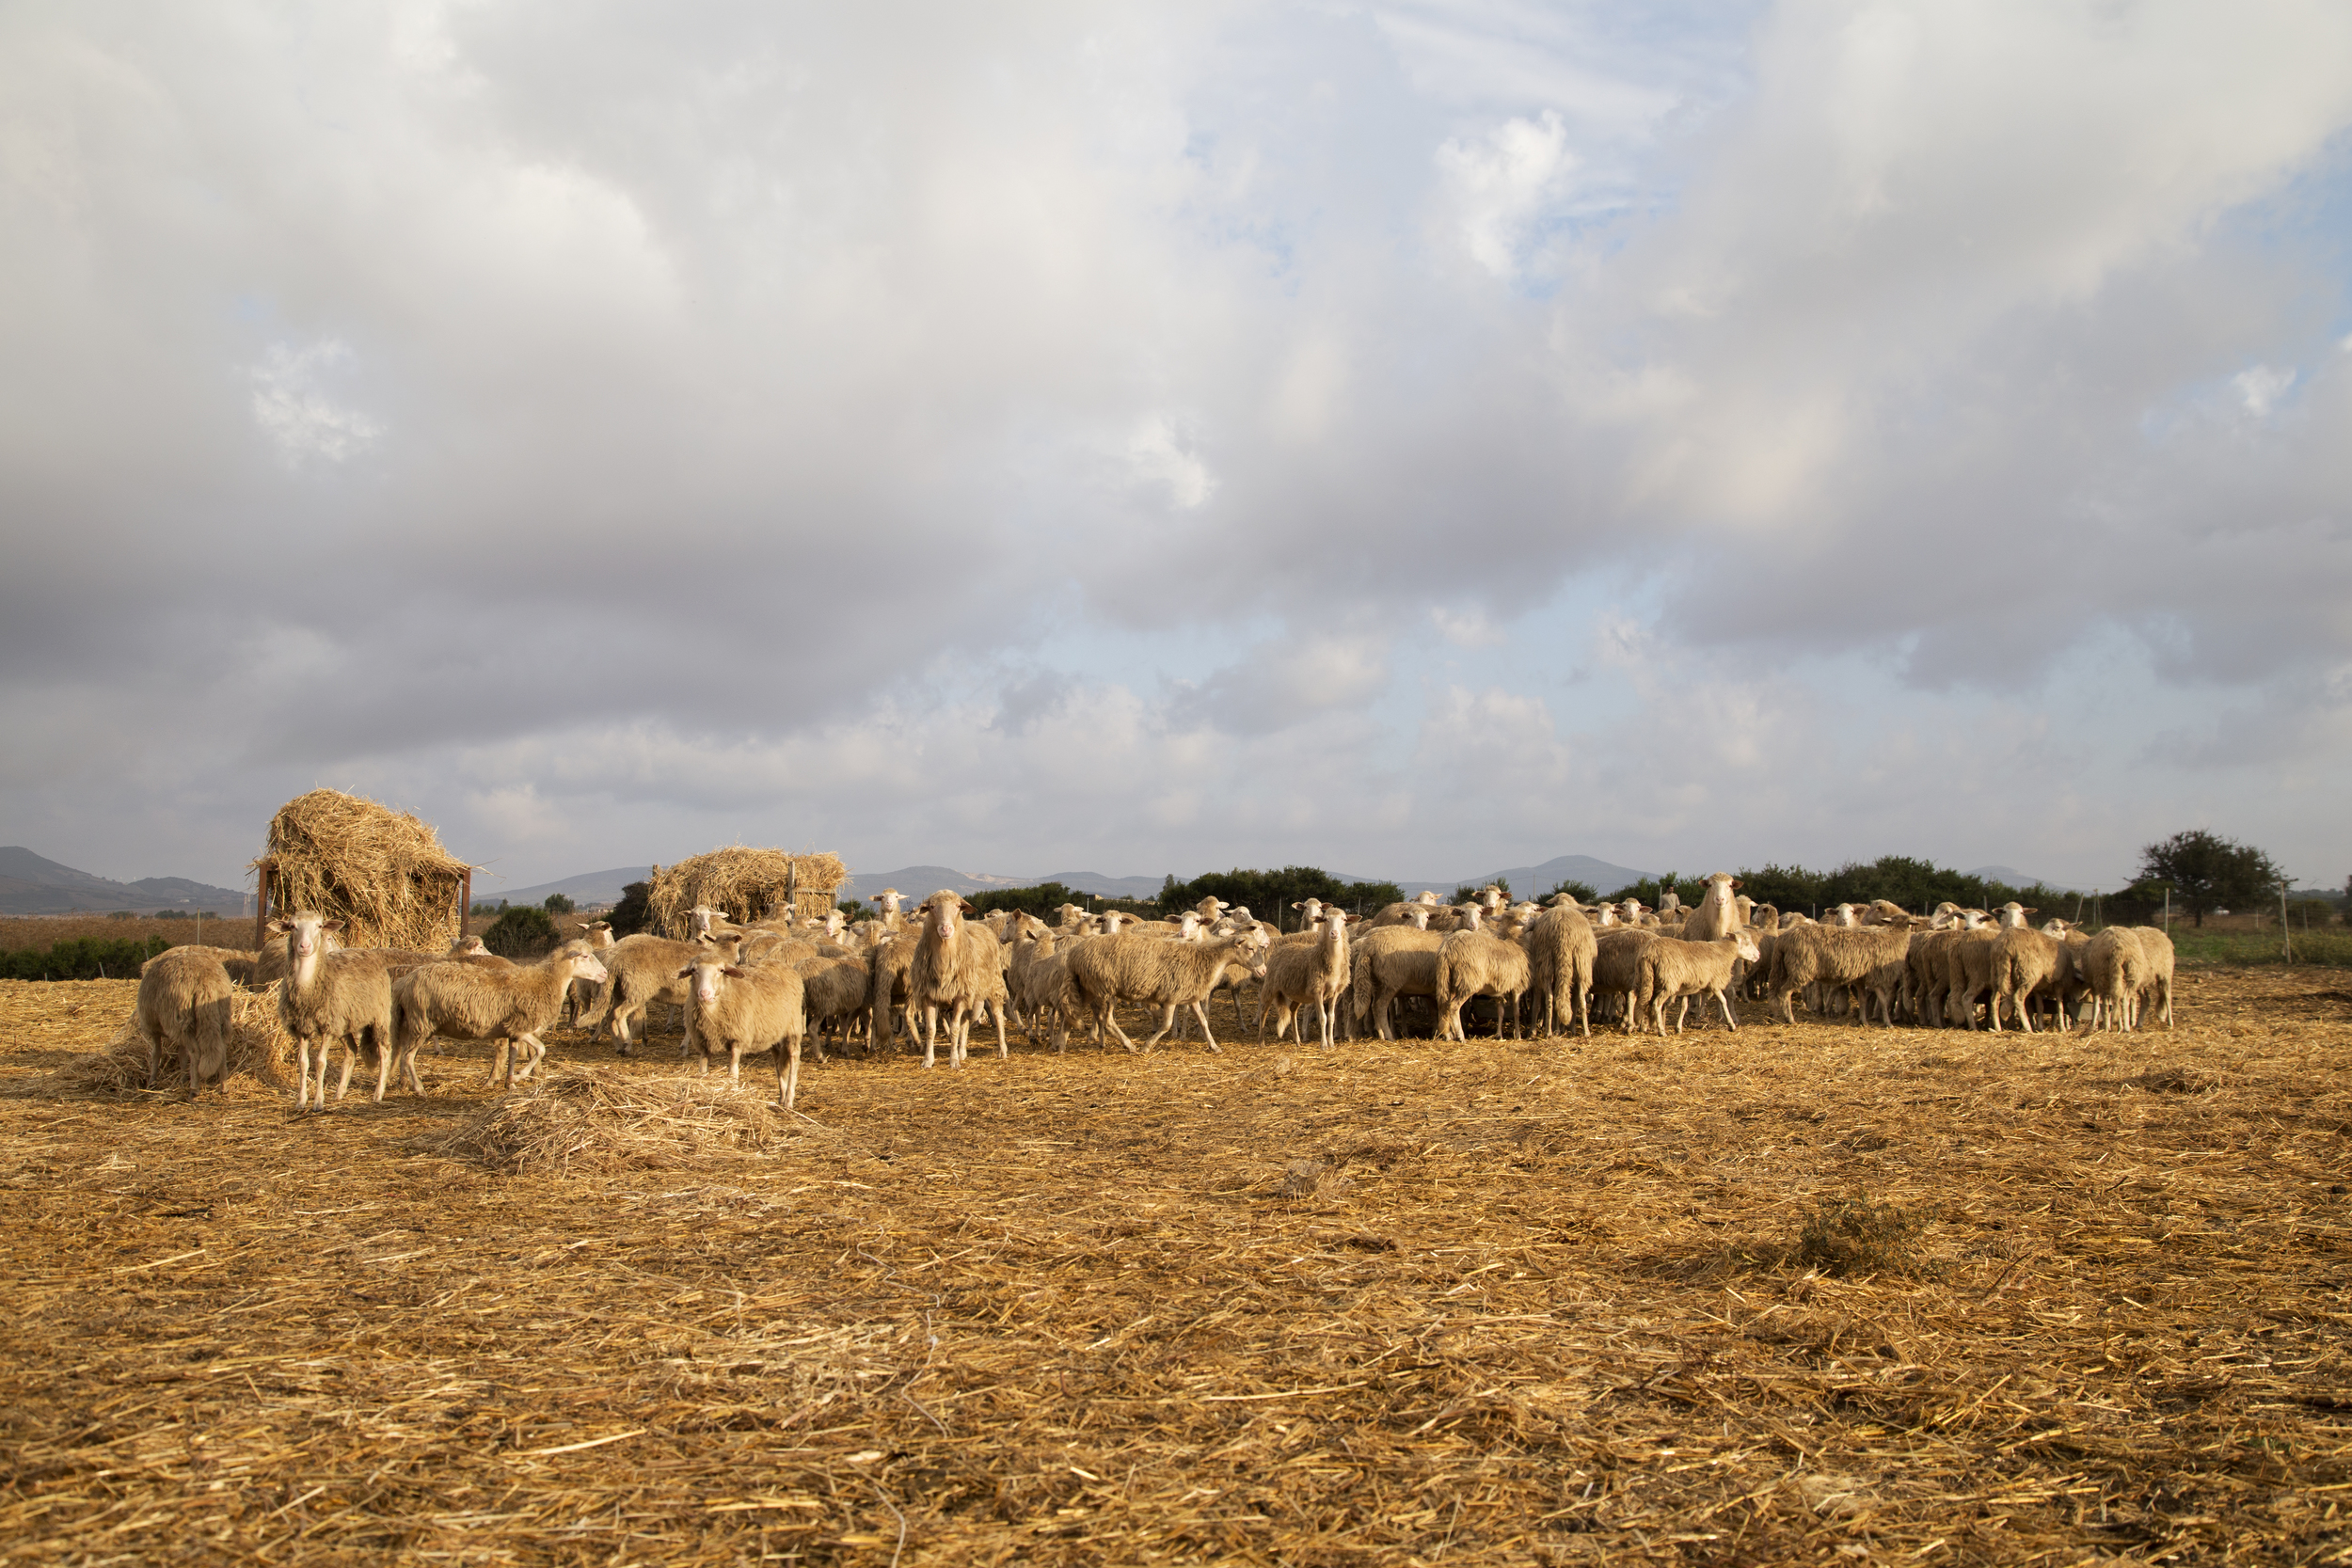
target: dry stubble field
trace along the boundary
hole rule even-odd
[[[2352,1561],[2352,1368],[2346,1358],[2352,974],[2299,968],[2185,973],[2177,1031],[2122,1038],[1867,1030],[1842,1022],[1652,1038],[1167,1051],[1143,1058],[1024,1050],[954,1074],[898,1059],[818,1066],[778,1148],[632,1174],[502,1177],[423,1148],[485,1108],[482,1053],[423,1061],[435,1098],[350,1101],[303,1121],[250,1079],[204,1102],[58,1095],[43,1076],[108,1039],[129,1010],[131,983],[0,984],[0,1183],[7,1187],[0,1558],[31,1561],[808,1562]],[[1875,1269],[1840,1252],[1836,1206],[1867,1199],[1902,1212]],[[563,1037],[549,1066],[612,1060]],[[660,1052],[620,1070],[675,1073]]]

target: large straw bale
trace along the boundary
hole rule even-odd
[[[714,850],[651,871],[649,897],[655,931],[677,941],[688,936],[689,911],[699,904],[720,909],[739,924],[759,919],[781,908],[788,887],[792,890],[796,914],[818,917],[834,907],[835,891],[848,879],[847,866],[832,853],[789,854],[780,850],[736,846]]]
[[[432,828],[415,816],[341,791],[321,788],[288,801],[270,821],[265,855],[251,863],[269,872],[270,907],[275,911],[314,910],[345,922],[342,946],[438,949],[457,935],[459,904],[469,865],[445,852]]]
[[[123,1094],[152,1088],[168,1092],[186,1078],[186,1064],[168,1041],[160,1046],[154,1084],[148,1083],[148,1042],[138,1029],[135,1009],[101,1051],[68,1062],[40,1081],[40,1091],[49,1095]],[[233,991],[227,1064],[219,1087],[225,1092],[283,1092],[294,1061],[294,1041],[279,1023],[277,983],[257,991]]]
[[[431,1152],[468,1158],[501,1174],[609,1173],[622,1170],[676,1168],[708,1161],[767,1153],[779,1139],[783,1117],[765,1098],[716,1076],[640,1078],[596,1068],[564,1070],[525,1090],[503,1097],[453,1133],[432,1144]]]

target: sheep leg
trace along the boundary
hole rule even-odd
[[[1006,1033],[1005,1007],[1003,1002],[993,1002],[990,1006],[995,1026],[996,1039],[1000,1059],[1009,1059],[1009,1054]]]
[[[935,1005],[926,1004],[923,1009],[924,1026],[922,1033],[925,1047],[924,1065],[927,1069],[936,1066],[935,1052],[938,1010]],[[913,1023],[914,1006],[909,1004],[909,1023]],[[953,1049],[952,1027],[950,1040],[951,1056]]]
[[[1208,1051],[1213,1053],[1222,1053],[1214,1038],[1205,1009],[1205,1003],[1196,1002],[1192,1006],[1192,1009],[1200,1023]]]
[[[1726,990],[1719,989],[1714,993],[1724,1015],[1725,1025],[1731,1031],[1736,1033],[1739,1027]]]
[[[533,1077],[545,1054],[545,1048],[534,1033],[523,1037],[515,1042],[517,1053],[525,1043],[530,1047],[531,1054],[519,1075],[521,1080],[527,1081]]]
[[[338,1101],[346,1098],[351,1078],[358,1056],[359,1045],[358,1036],[347,1036],[344,1039],[344,1049],[342,1070],[336,1095]],[[324,1105],[324,1073],[322,1073],[322,1108]]]
[[[796,1101],[802,1054],[802,1040],[800,1037],[789,1037],[773,1048],[772,1054],[776,1058],[779,1085],[779,1098],[784,1108],[788,1111],[793,1109]]]

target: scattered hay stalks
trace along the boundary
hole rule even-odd
[[[1881,1274],[1905,1275],[1919,1272],[1922,1263],[1916,1244],[1926,1222],[1890,1204],[1870,1202],[1866,1194],[1851,1199],[1824,1198],[1812,1207],[1804,1216],[1796,1255],[1797,1261],[1830,1275],[1841,1276]]]
[[[608,1069],[580,1068],[557,1072],[537,1085],[503,1097],[454,1132],[422,1145],[426,1152],[468,1159],[505,1175],[596,1173],[683,1167],[711,1161],[763,1156],[782,1144],[786,1115],[759,1092],[738,1087],[723,1076],[632,1078]]]
[[[780,850],[734,846],[693,856],[668,867],[653,867],[648,896],[656,929],[675,940],[687,936],[689,911],[699,904],[720,909],[738,924],[758,919],[781,905],[789,887],[798,915],[818,917],[833,907],[836,891],[848,878],[847,866],[831,852],[794,856]]]
[[[251,863],[270,876],[270,908],[278,911],[314,910],[347,922],[342,944],[435,951],[454,935],[469,863],[446,853],[432,828],[417,817],[338,790],[320,788],[287,802],[270,820],[265,855]]]
[[[153,1084],[148,1080],[148,1042],[137,1027],[135,1008],[102,1051],[72,1060],[37,1082],[33,1092],[43,1096],[123,1095],[151,1091],[177,1096],[184,1093],[187,1066],[168,1042],[160,1047]],[[294,1042],[279,1022],[277,983],[257,991],[232,991],[230,1038],[220,1092],[284,1092],[294,1064]],[[203,1092],[207,1097],[215,1092],[209,1084]]]

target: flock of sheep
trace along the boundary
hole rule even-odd
[[[1057,923],[1004,911],[975,921],[963,897],[943,890],[910,910],[888,889],[870,921],[779,915],[738,926],[708,906],[694,909],[688,939],[613,935],[600,921],[536,964],[517,965],[464,938],[445,954],[337,946],[341,923],[309,911],[278,919],[259,956],[192,945],[167,950],[143,970],[137,1017],[154,1080],[160,1046],[186,1062],[189,1097],[225,1069],[230,987],[277,983],[279,1019],[300,1053],[299,1108],[325,1107],[329,1051],[343,1045],[340,1099],[363,1051],[376,1061],[378,1101],[394,1076],[422,1093],[414,1057],[432,1037],[495,1042],[492,1079],[527,1080],[546,1055],[540,1034],[562,1019],[602,1029],[627,1055],[655,1001],[684,1009],[683,1054],[725,1055],[737,1080],[744,1054],[771,1054],[782,1105],[794,1105],[803,1045],[831,1036],[873,1050],[909,1035],[934,1066],[943,1019],[952,1065],[964,1063],[973,1025],[993,1023],[998,1055],[1008,1055],[1008,1019],[1063,1051],[1071,1029],[1092,1025],[1098,1045],[1150,1050],[1189,1015],[1216,1053],[1205,1005],[1217,990],[1257,986],[1260,1040],[1314,1023],[1323,1047],[1365,1032],[1393,1039],[1400,999],[1426,999],[1438,1038],[1465,1038],[1465,1007],[1491,997],[1497,1034],[1522,1022],[1546,1036],[1574,1025],[1589,1037],[1595,1003],[1632,1030],[1682,1031],[1692,998],[1708,998],[1736,1031],[1735,990],[1755,996],[1791,1024],[1800,993],[1813,1011],[1947,1026],[2070,1024],[2087,1006],[2090,1027],[2137,1028],[2144,1006],[2171,1026],[2172,943],[2154,927],[2110,927],[2090,937],[2059,919],[2032,929],[2021,906],[1912,914],[1890,903],[1837,907],[1819,922],[1753,903],[1721,872],[1689,909],[1667,890],[1661,906],[1507,903],[1500,886],[1453,908],[1425,894],[1364,919],[1310,898],[1295,906],[1302,928],[1285,933],[1215,897],[1166,923],[1062,906]],[[1157,1008],[1160,1024],[1139,1048],[1120,1026],[1120,1003]]]

